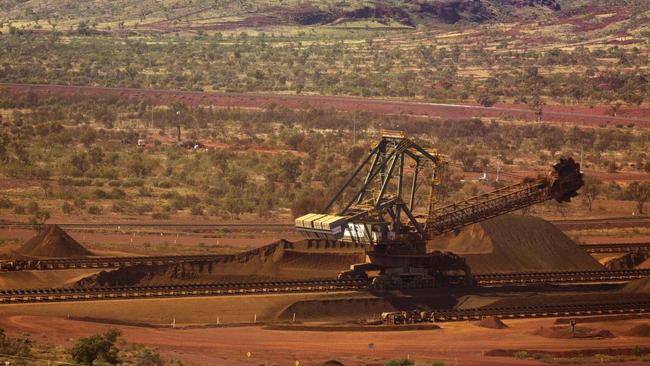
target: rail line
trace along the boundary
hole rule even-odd
[[[650,243],[613,243],[611,244],[580,244],[580,247],[589,253],[614,253],[637,252],[650,252]]]

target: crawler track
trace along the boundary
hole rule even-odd
[[[369,289],[369,282],[364,280],[310,280],[308,281],[285,281],[263,282],[227,283],[184,285],[135,286],[92,288],[29,289],[15,290],[0,290],[0,304],[15,303],[55,302],[74,301],[107,300],[146,298],[214,296],[222,296],[306,292],[357,291]]]

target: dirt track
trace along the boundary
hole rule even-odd
[[[622,347],[632,348],[644,342],[644,338],[620,336],[614,339],[553,339],[533,335],[536,329],[553,326],[553,319],[536,320],[516,320],[505,321],[509,328],[498,330],[482,328],[473,323],[465,322],[443,325],[441,330],[397,332],[339,332],[335,333],[304,331],[299,332],[268,330],[258,327],[213,328],[180,330],[143,328],[130,326],[119,326],[128,341],[159,348],[165,357],[172,357],[196,364],[215,365],[241,365],[274,363],[288,365],[300,360],[303,365],[315,365],[330,359],[336,359],[348,365],[384,364],[388,359],[409,357],[413,360],[422,361],[444,360],[446,364],[467,366],[484,365],[530,365],[531,361],[523,361],[508,357],[488,357],[483,354],[491,349],[508,348],[546,350],[562,350]],[[89,322],[69,320],[61,317],[21,316],[1,315],[0,324],[11,335],[29,334],[32,339],[70,347],[72,339],[104,331],[114,326]],[[636,325],[647,322],[642,319],[589,324],[590,328],[607,329],[618,335]],[[245,355],[249,350],[252,354],[249,362]],[[642,365],[642,363],[626,363],[626,365]]]
[[[178,102],[194,105],[208,105],[226,107],[256,108],[273,104],[291,108],[330,108],[349,111],[363,110],[381,114],[392,114],[422,116],[449,119],[462,119],[476,117],[513,117],[521,119],[535,120],[534,112],[522,105],[497,105],[490,108],[474,105],[441,104],[351,97],[279,95],[263,94],[224,94],[167,90],[115,88],[32,84],[12,84],[0,83],[0,90],[15,95],[30,93],[46,96],[79,97],[114,97],[134,101],[145,100],[152,103],[163,104]],[[633,124],[639,127],[650,127],[650,108],[624,108],[615,116],[608,115],[608,107],[566,106],[549,105],[544,108],[543,120],[598,126],[603,125]]]

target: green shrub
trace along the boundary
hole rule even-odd
[[[406,359],[397,359],[395,360],[390,360],[384,365],[389,366],[404,366],[413,365],[414,363],[413,361]]]
[[[158,351],[152,350],[148,348],[145,348],[139,352],[135,357],[135,366],[163,366],[164,364],[163,360]]]
[[[170,216],[168,213],[160,212],[155,212],[151,214],[152,219],[161,220],[166,220],[170,218]]]
[[[90,205],[87,209],[87,213],[90,214],[94,215],[98,215],[102,213],[102,208],[96,205]]]
[[[73,212],[73,206],[69,203],[70,202],[64,201],[62,205],[62,212],[67,215]]]
[[[119,188],[113,188],[109,194],[109,197],[112,199],[122,199],[126,197],[126,192],[123,190]]]
[[[40,208],[37,202],[33,201],[30,201],[27,205],[26,209],[27,213],[32,214],[36,214],[40,209]]]
[[[175,198],[180,197],[180,194],[178,192],[174,191],[169,191],[167,192],[163,192],[160,196],[161,198],[166,199],[171,199]]]
[[[14,205],[12,201],[10,199],[6,198],[2,198],[1,200],[0,198],[0,208],[12,208]]]
[[[145,186],[143,186],[139,188],[138,193],[140,196],[145,197],[150,197],[152,196],[152,192],[151,189]]]
[[[131,179],[127,179],[122,182],[122,187],[128,188],[133,187],[140,187],[144,185],[144,181],[142,179],[132,178]]]
[[[59,185],[64,186],[89,186],[92,184],[92,180],[87,178],[72,178],[62,177],[58,179],[58,181]]]
[[[111,210],[116,213],[129,213],[134,210],[133,209],[133,205],[131,203],[124,201],[120,200],[118,201],[114,201],[112,204]]]
[[[159,188],[166,188],[164,189],[172,188],[173,186],[171,182],[167,181],[161,181],[156,183],[153,185]]]
[[[97,199],[107,199],[109,196],[107,192],[101,189],[98,188],[93,191],[93,196]]]
[[[76,197],[73,202],[74,206],[80,209],[84,209],[86,206],[86,202],[83,198],[79,197]]]
[[[526,351],[519,351],[514,354],[514,356],[515,358],[520,359],[526,359],[530,358],[530,354]]]
[[[142,204],[136,208],[136,212],[141,215],[145,213],[147,213],[153,211],[153,205],[151,204]]]

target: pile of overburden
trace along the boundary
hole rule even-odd
[[[28,257],[62,258],[90,256],[94,254],[84,247],[71,237],[57,225],[45,225],[40,232],[25,243],[16,251],[18,255]]]
[[[489,316],[484,318],[476,324],[478,325],[478,326],[486,328],[495,329],[504,329],[509,327],[498,318],[494,316]]]
[[[642,269],[650,269],[650,258],[649,258],[644,261],[636,266],[635,268]]]
[[[275,243],[238,254],[221,256],[211,262],[158,265],[141,265],[122,268],[110,271],[104,271],[79,281],[78,285],[84,287],[126,285],[147,285],[244,281],[261,281],[273,279],[308,279],[335,278],[340,271],[349,269],[350,265],[364,261],[363,253],[360,249],[324,242],[320,244],[307,240],[294,243],[284,240]]]
[[[632,281],[625,285],[621,292],[626,293],[650,293],[650,277],[644,278]]]
[[[469,226],[456,233],[449,233],[431,240],[428,244],[428,250],[448,251],[465,257],[473,273],[522,272],[533,272],[577,270],[600,270],[605,269],[596,260],[577,245],[559,229],[552,224],[538,217],[511,214],[501,216]]]
[[[638,337],[650,337],[650,325],[646,324],[641,324],[636,326],[635,326],[623,333],[623,334],[627,336]]]

